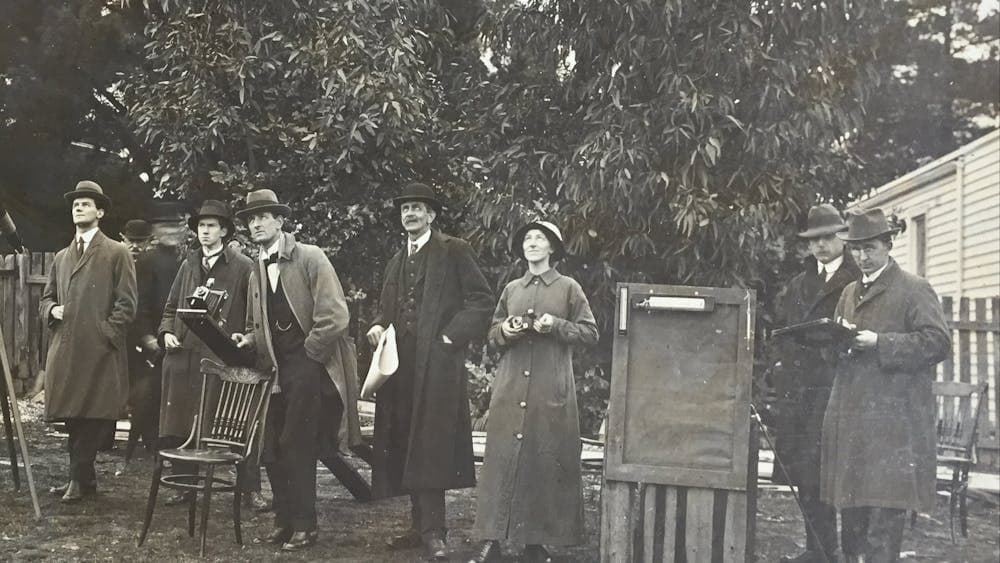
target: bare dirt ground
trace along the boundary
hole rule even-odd
[[[0,560],[116,561],[199,561],[197,540],[186,534],[186,509],[158,505],[149,537],[141,548],[134,542],[140,526],[151,476],[150,455],[134,460],[126,474],[114,476],[122,464],[122,449],[98,455],[99,496],[74,505],[63,505],[47,493],[48,487],[64,481],[67,461],[63,440],[51,435],[51,428],[37,420],[37,406],[22,402],[35,479],[42,505],[43,520],[34,520],[27,486],[22,477],[22,491],[14,491],[9,465],[0,465]],[[251,539],[270,530],[271,517],[244,510],[244,546],[235,545],[231,521],[231,495],[219,495],[213,500],[207,561],[359,561],[398,562],[422,560],[420,550],[393,552],[383,546],[384,537],[401,532],[407,524],[408,505],[402,498],[364,504],[357,502],[322,466],[319,471],[320,543],[302,553],[280,553],[270,546],[253,545]],[[971,501],[970,537],[951,544],[948,528],[947,502],[942,498],[933,514],[920,516],[915,529],[907,529],[904,547],[913,561],[1000,562],[1000,513],[994,503]],[[797,552],[802,541],[802,522],[790,494],[767,489],[761,491],[757,521],[757,561],[774,562],[782,555]],[[477,545],[469,536],[475,514],[475,490],[453,491],[448,496],[449,547],[452,561],[466,561]],[[598,524],[601,475],[589,472],[586,477],[587,526],[591,533],[587,544],[573,549],[557,551],[557,561],[597,561],[599,551]],[[506,561],[517,560],[511,546],[505,546]]]

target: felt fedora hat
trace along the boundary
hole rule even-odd
[[[511,238],[510,245],[510,252],[517,258],[524,258],[523,241],[528,231],[535,229],[540,230],[548,239],[553,251],[551,258],[553,260],[558,260],[565,256],[565,249],[561,232],[552,222],[537,220],[528,223],[519,228]]]
[[[798,237],[807,239],[830,235],[836,233],[846,230],[848,227],[835,207],[829,204],[820,204],[810,208],[808,212],[806,230],[798,233]]]
[[[203,218],[210,217],[218,219],[221,225],[227,229],[227,236],[232,236],[235,232],[235,226],[232,219],[232,215],[227,204],[220,201],[210,199],[203,202],[200,209],[188,219],[188,225],[191,230],[197,232],[199,221]]]
[[[246,221],[251,214],[261,212],[271,212],[276,215],[289,216],[291,212],[290,206],[279,203],[277,196],[273,190],[267,189],[260,189],[247,194],[244,208],[236,213],[237,218]]]
[[[424,202],[431,206],[437,214],[442,212],[443,205],[432,188],[422,183],[410,183],[403,188],[399,194],[392,199],[394,205],[397,209],[404,203],[410,201],[419,201]]]
[[[152,234],[152,227],[147,221],[139,219],[134,219],[128,221],[125,225],[122,233],[121,233],[124,238],[131,241],[145,241],[151,238]]]
[[[104,194],[103,190],[100,185],[93,181],[85,180],[77,183],[74,190],[64,194],[64,198],[68,203],[72,204],[75,199],[82,198],[89,198],[94,200],[98,206],[104,209],[110,209],[112,203],[110,198]]]
[[[875,208],[870,210],[848,214],[847,219],[848,228],[846,232],[838,233],[838,237],[845,241],[856,242],[868,240],[895,233],[896,229],[890,225],[888,220],[882,209]]]

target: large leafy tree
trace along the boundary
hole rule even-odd
[[[0,147],[0,200],[12,213],[32,250],[53,250],[64,245],[72,228],[61,195],[82,178],[98,179],[117,204],[105,227],[113,234],[124,219],[139,213],[144,193],[139,174],[148,167],[143,146],[133,137],[126,115],[126,103],[119,87],[124,72],[130,72],[141,58],[143,13],[115,1],[75,0],[63,2],[38,2],[31,0],[0,0]]]
[[[907,172],[928,161],[947,153],[995,128],[1000,111],[1000,11],[995,3],[976,0],[896,0],[885,4],[889,18],[878,50],[879,75],[883,77],[867,108],[865,124],[854,142],[856,150],[865,156],[866,172],[872,186],[877,186]]]

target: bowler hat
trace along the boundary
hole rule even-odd
[[[200,219],[208,217],[217,218],[222,226],[227,229],[227,236],[232,236],[235,232],[234,224],[232,218],[228,205],[220,201],[210,199],[203,202],[199,211],[191,216],[188,220],[188,226],[193,231],[197,231]]]
[[[810,208],[808,212],[806,230],[798,233],[799,237],[808,239],[820,237],[832,234],[846,230],[848,227],[835,207],[829,204],[820,204]]]
[[[236,212],[236,216],[245,222],[252,213],[271,212],[276,215],[287,216],[291,214],[291,210],[289,206],[279,203],[276,195],[274,191],[269,189],[261,189],[247,193],[246,200],[244,209]]]
[[[517,258],[524,258],[523,241],[528,231],[532,229],[538,229],[544,234],[549,241],[553,252],[551,258],[553,260],[558,260],[565,256],[565,248],[560,230],[552,223],[547,221],[537,220],[528,223],[519,228],[512,237],[510,243],[510,251]]]
[[[895,233],[897,230],[890,225],[884,212],[879,207],[874,209],[848,214],[847,219],[848,228],[846,232],[837,234],[840,239],[850,242],[855,242],[868,240]]]
[[[71,204],[75,199],[82,198],[89,198],[94,200],[98,207],[105,209],[110,209],[112,203],[109,197],[105,195],[100,185],[93,181],[85,180],[77,183],[74,190],[64,194],[64,199]]]
[[[152,229],[150,224],[144,220],[134,219],[135,220],[130,220],[126,223],[122,233],[121,233],[125,239],[132,241],[144,241],[150,239],[152,235]]]
[[[173,200],[155,200],[152,204],[152,212],[147,220],[151,223],[175,223],[181,221],[188,213],[188,208],[184,202]]]
[[[398,208],[404,203],[410,201],[419,201],[427,203],[434,209],[436,213],[441,213],[443,205],[436,195],[433,189],[426,185],[421,183],[410,183],[403,188],[399,195],[392,199],[394,205]]]

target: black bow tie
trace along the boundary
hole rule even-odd
[[[279,256],[277,252],[273,254],[264,259],[265,266],[273,264],[277,264]]]

